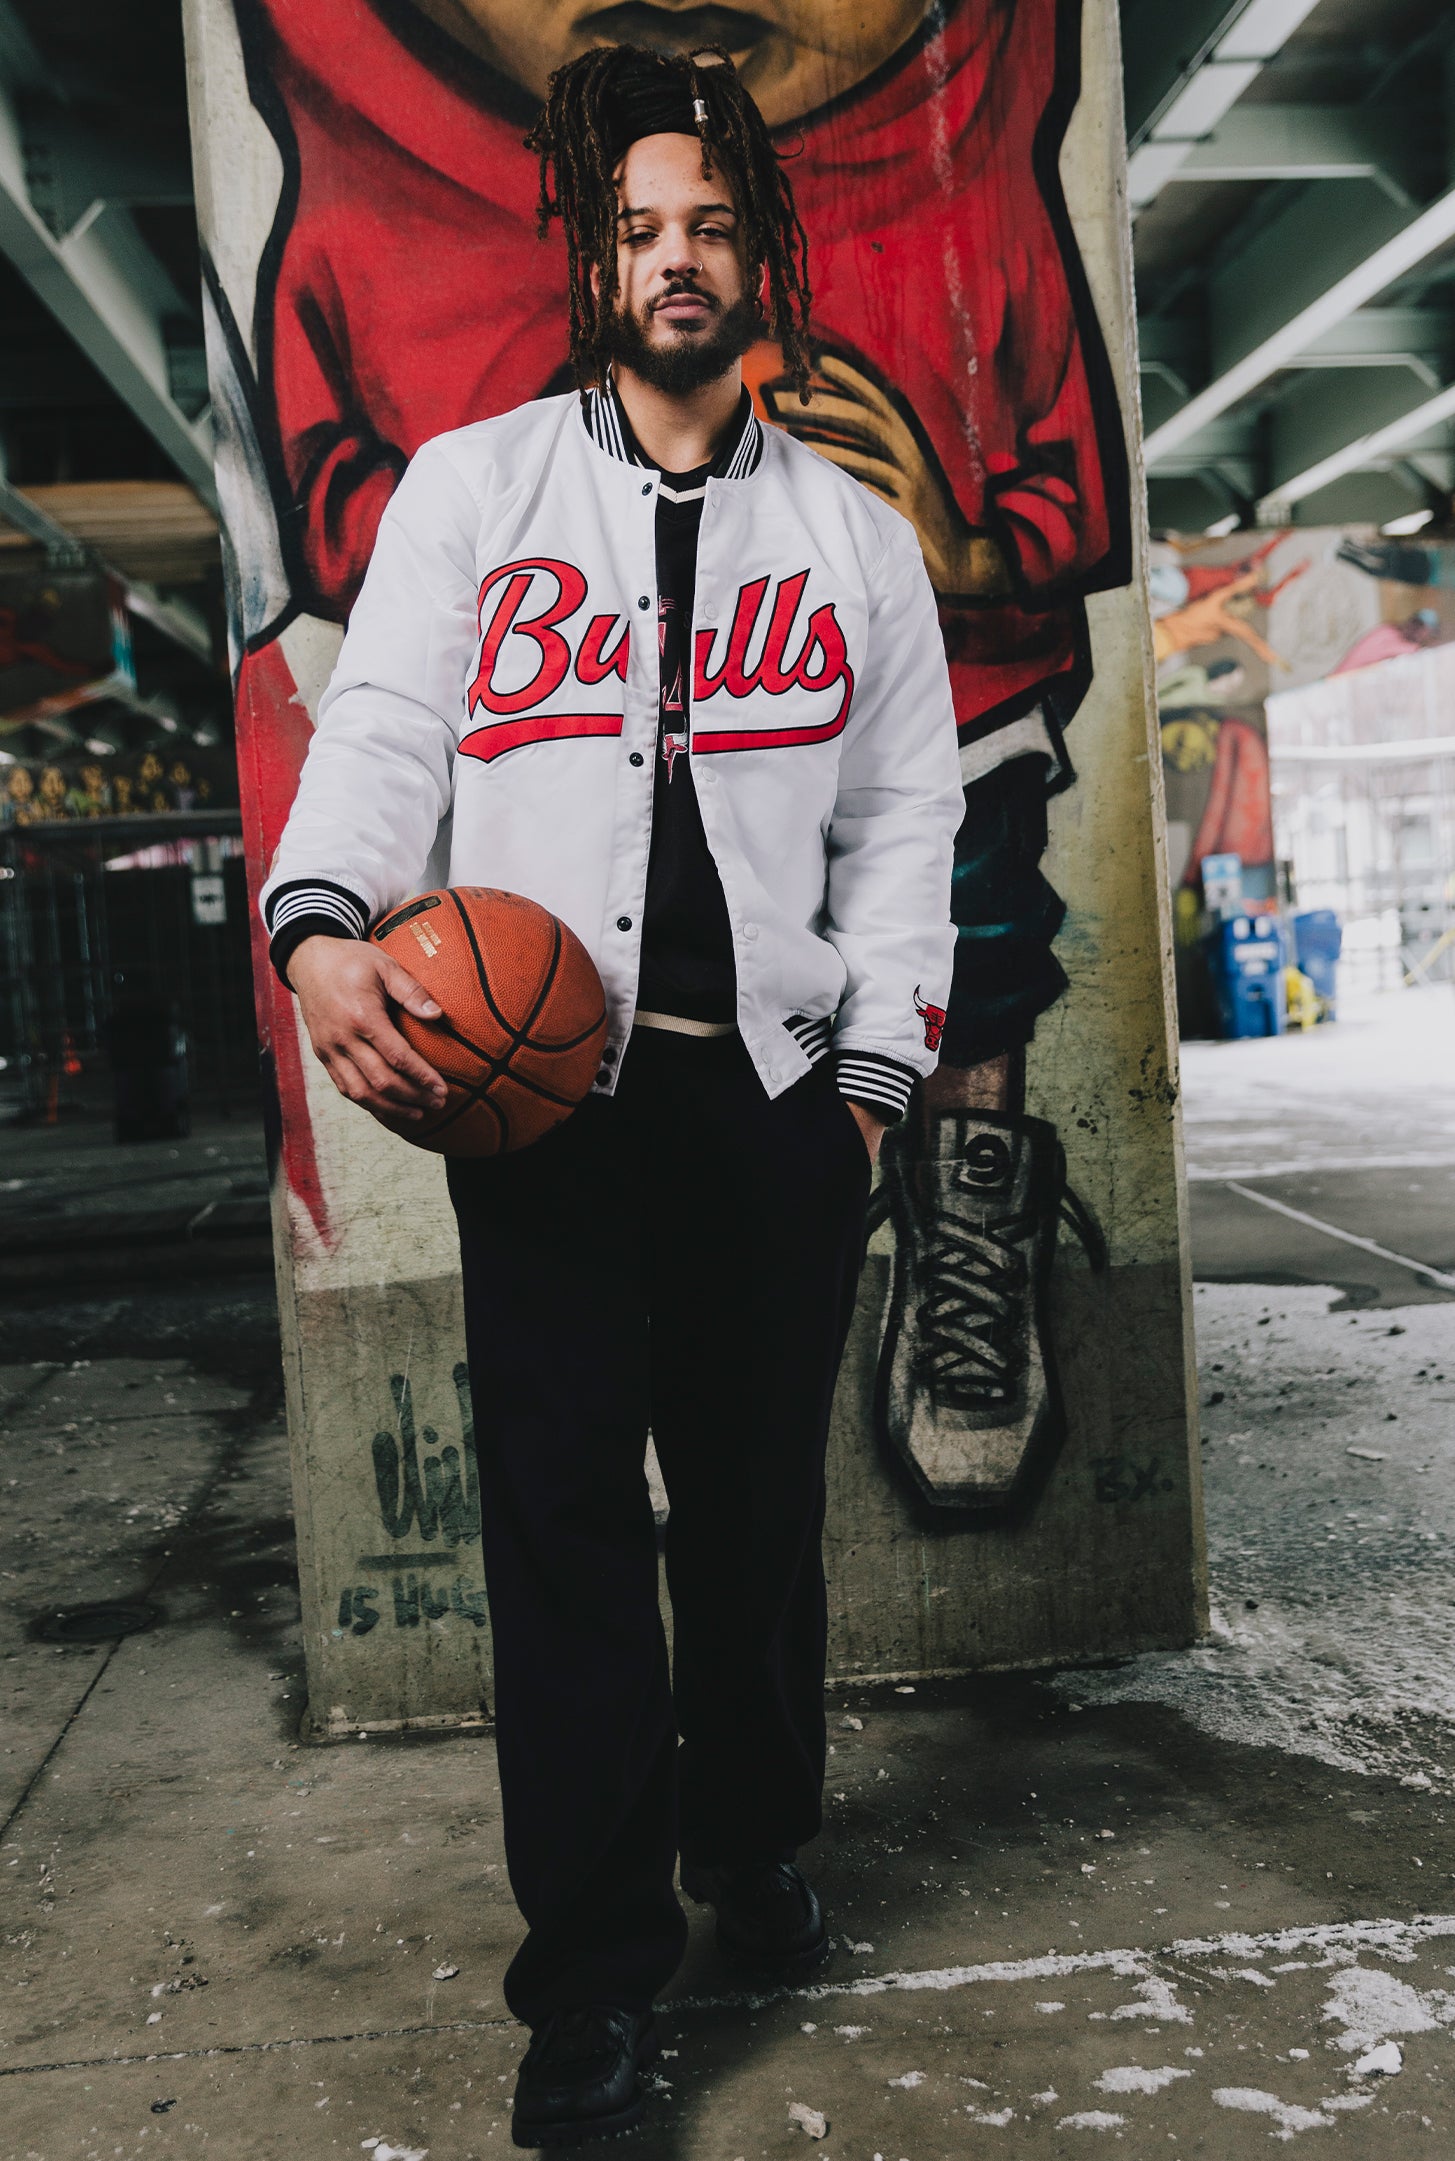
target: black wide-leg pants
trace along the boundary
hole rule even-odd
[[[530,2026],[560,2007],[594,2001],[645,2010],[679,1964],[687,1928],[672,1885],[676,1855],[707,1864],[790,1855],[820,1829],[825,1746],[824,1452],[834,1383],[855,1299],[869,1183],[868,1151],[826,1061],[770,1102],[738,1037],[703,1039],[638,1029],[631,1038],[614,1098],[590,1097],[560,1128],[518,1155],[448,1165],[461,1239],[467,1344],[480,1472],[485,1566],[494,1641],[496,1725],[508,1872],[529,1933],[505,1975],[506,2002]],[[657,1543],[643,1460],[649,1425],[669,1496],[666,1560],[675,1638],[671,1676],[657,1597]]]

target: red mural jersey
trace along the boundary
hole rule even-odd
[[[1109,572],[1114,522],[1090,381],[1106,369],[1053,169],[1074,86],[1057,44],[1080,14],[1071,0],[964,0],[856,89],[779,134],[810,243],[815,339],[886,387],[930,457],[967,528],[992,532],[1013,566],[1014,602],[940,601],[958,723],[966,738],[988,731],[1076,667],[1084,592],[1127,575]],[[492,103],[482,69],[402,3],[394,16],[364,0],[255,0],[266,15],[251,56],[274,93],[268,115],[283,147],[287,177],[259,299],[260,365],[292,501],[286,507],[307,575],[302,605],[342,620],[358,591],[383,507],[409,458],[425,440],[562,387],[567,352],[564,250],[557,227],[544,244],[536,236],[537,160],[522,146],[531,103],[510,85]],[[1119,459],[1120,423],[1102,393],[1101,424]]]

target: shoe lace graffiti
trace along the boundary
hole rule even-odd
[[[939,1218],[927,1243],[923,1296],[916,1307],[920,1331],[919,1363],[935,1402],[971,1412],[1007,1408],[1016,1402],[1029,1355],[1028,1333],[1022,1324],[1023,1299],[1029,1279],[1026,1249],[1038,1225],[1027,1208],[1012,1206],[999,1215],[989,1211],[978,1221],[961,1221],[946,1213]],[[957,1185],[1004,1190],[1011,1168],[1010,1151],[1001,1136],[984,1132],[976,1137],[952,1176]]]
[[[1065,1432],[1064,1410],[1047,1318],[1047,1293],[1060,1227],[1065,1223],[1080,1240],[1093,1271],[1107,1268],[1106,1242],[1090,1214],[1067,1186],[1064,1150],[1051,1124],[1033,1117],[946,1112],[937,1119],[931,1144],[896,1137],[884,1150],[884,1194],[895,1237],[895,1263],[883,1322],[875,1418],[881,1446],[915,1492],[938,1511],[960,1508],[981,1524],[996,1520],[1023,1502],[1058,1451]]]
[[[442,1542],[437,1551],[399,1550],[360,1557],[359,1569],[390,1577],[393,1622],[401,1630],[453,1616],[483,1629],[488,1618],[484,1590],[462,1571],[447,1583],[427,1573],[432,1568],[453,1566],[460,1557],[458,1548],[477,1544],[481,1526],[479,1486],[467,1368],[463,1362],[454,1365],[452,1376],[460,1416],[461,1442],[441,1444],[437,1429],[427,1424],[417,1429],[411,1381],[406,1373],[389,1376],[395,1415],[394,1430],[377,1430],[371,1444],[376,1496],[383,1530],[392,1541]],[[340,1591],[336,1634],[367,1635],[386,1615],[378,1583],[360,1582],[347,1585]]]

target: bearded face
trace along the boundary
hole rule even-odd
[[[630,147],[617,172],[618,205],[617,298],[606,325],[610,357],[659,391],[678,397],[721,378],[764,332],[757,294],[749,289],[733,186],[718,166],[703,174],[701,149],[695,137],[666,133],[642,138]]]

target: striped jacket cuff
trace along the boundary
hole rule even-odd
[[[903,1117],[916,1076],[912,1071],[875,1053],[849,1050],[839,1053],[836,1062],[836,1079],[841,1094],[894,1122]]]
[[[293,881],[278,888],[268,899],[264,916],[270,933],[269,960],[284,987],[289,988],[286,970],[293,953],[304,940],[316,934],[360,941],[367,933],[368,912],[363,902],[346,889],[327,881]]]
[[[812,1019],[802,1015],[793,1015],[786,1019],[784,1026],[794,1037],[814,1065],[830,1054],[834,1022],[832,1014]]]

